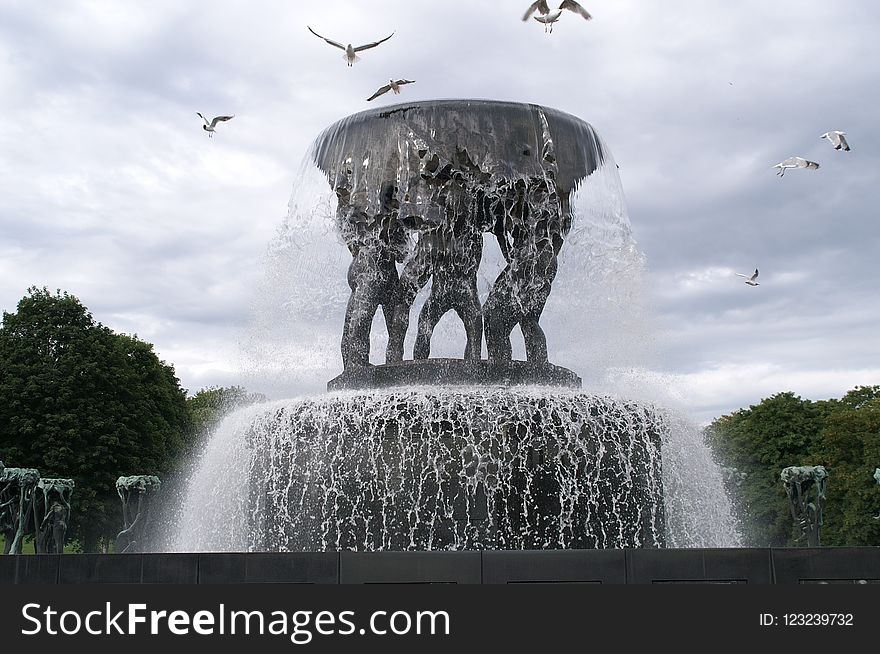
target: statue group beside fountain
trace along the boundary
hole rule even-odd
[[[25,537],[33,537],[35,554],[63,554],[72,511],[71,503],[75,484],[74,479],[56,478],[42,478],[37,469],[6,467],[0,460],[0,532],[5,538],[4,554],[22,554]],[[116,552],[144,551],[150,535],[152,511],[161,483],[158,477],[146,475],[118,477],[116,489],[122,503],[123,528],[116,537]]]
[[[4,554],[21,554],[25,536],[33,536],[35,552],[44,554],[63,553],[71,511],[71,498],[75,484],[72,479],[41,478],[38,470],[30,468],[6,468],[0,461],[0,531],[5,537]]]

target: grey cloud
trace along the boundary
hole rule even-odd
[[[420,3],[386,0],[375,3],[330,2],[308,8],[283,2],[234,3],[212,12],[215,3],[117,5],[88,29],[89,5],[69,3],[55,13],[25,2],[5,2],[0,19],[0,271],[0,307],[10,311],[30,284],[58,286],[80,296],[100,320],[153,341],[160,354],[171,353],[187,388],[263,378],[280,393],[320,389],[324,382],[257,372],[237,354],[264,319],[254,313],[266,249],[280,225],[301,160],[317,131],[344,115],[367,108],[364,98],[391,74],[416,79],[400,100],[471,96],[543,103],[577,115],[598,127],[619,162],[635,238],[646,257],[647,323],[633,332],[654,352],[614,354],[607,359],[639,363],[675,380],[706,374],[715,395],[699,395],[690,409],[701,418],[759,399],[744,395],[733,371],[725,387],[724,365],[772,372],[773,383],[806,383],[810,393],[839,394],[849,369],[853,381],[880,365],[873,325],[880,323],[875,266],[880,250],[876,216],[880,143],[876,125],[879,5],[867,0],[851,0],[804,9],[796,0],[645,3],[627,0],[590,7],[595,19],[588,24],[561,23],[552,36],[498,10],[497,1]],[[336,52],[307,33],[306,24],[339,39],[374,38],[396,29],[395,37],[348,70]],[[745,271],[760,267],[762,286],[750,290],[736,277],[688,289],[682,281],[709,269]],[[821,162],[820,171],[793,171],[780,181],[769,166],[795,153]],[[210,142],[193,112],[237,114]],[[854,151],[840,155],[817,137],[829,129],[846,129]],[[341,328],[330,321],[315,325],[312,337],[332,345]],[[330,349],[302,367],[329,374]],[[292,358],[310,335],[303,331],[287,346]],[[559,357],[578,357],[570,343],[558,343]],[[821,369],[838,371],[821,387]]]

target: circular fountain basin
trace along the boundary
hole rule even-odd
[[[335,393],[287,402],[250,421],[243,455],[247,467],[245,499],[239,506],[239,547],[260,551],[514,549],[656,547],[665,544],[665,520],[660,452],[664,419],[647,406],[579,392],[533,388],[424,388]]]

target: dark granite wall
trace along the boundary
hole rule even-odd
[[[764,584],[833,583],[880,583],[880,547],[851,548],[735,549],[674,550],[670,549],[426,552],[231,553],[30,555],[0,556],[0,584],[27,583],[302,583],[311,584],[364,583],[614,583],[739,583]]]

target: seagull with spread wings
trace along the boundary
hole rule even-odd
[[[201,127],[207,132],[209,137],[213,137],[217,124],[222,121],[227,121],[233,118],[235,115],[225,116],[219,116],[215,117],[209,122],[200,112],[196,112],[199,117],[201,117],[205,124]]]
[[[375,47],[394,36],[394,32],[387,37],[378,41],[358,46],[354,46],[351,44],[344,45],[338,42],[322,36],[307,26],[311,33],[333,46],[341,49],[345,51],[344,58],[350,68],[355,62],[360,60],[356,53]]]
[[[788,169],[804,168],[805,169],[817,169],[821,166],[815,162],[807,160],[801,157],[789,157],[789,158],[773,166],[774,168],[778,168],[781,170],[776,174],[779,176],[784,176],[785,171]]]
[[[746,278],[745,284],[752,286],[757,286],[760,284],[756,281],[759,273],[757,267],[752,275],[747,275],[740,273],[736,273],[736,275],[742,277]]]
[[[396,80],[391,79],[388,84],[379,88],[372,96],[367,99],[367,101],[371,101],[381,95],[388,92],[389,90],[394,92],[396,94],[400,94],[400,86],[407,84],[414,83],[415,80],[400,79],[395,81]]]
[[[835,130],[824,133],[820,138],[829,140],[836,150],[850,151],[851,149],[845,138],[846,132]]]
[[[542,15],[534,16],[535,20],[544,24],[546,32],[552,33],[553,28],[553,24],[559,20],[564,10],[568,10],[578,14],[587,20],[591,20],[592,16],[579,4],[573,0],[564,0],[556,10],[551,11],[546,0],[538,0],[530,5],[522,20],[525,22],[537,11]]]

